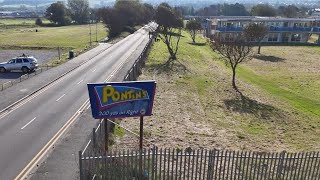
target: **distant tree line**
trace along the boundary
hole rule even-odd
[[[102,19],[106,25],[109,31],[109,37],[113,37],[116,36],[123,31],[128,31],[131,33],[135,32],[134,31],[134,26],[147,23],[153,19],[155,14],[155,11],[152,5],[145,3],[141,3],[137,0],[133,1],[116,1],[114,7],[108,7],[102,8],[97,10],[97,13],[98,17]]]
[[[184,6],[179,6],[174,8],[183,15],[212,16],[251,16],[249,15],[256,16],[268,16],[270,17],[275,16],[279,16],[291,18],[305,17],[311,14],[311,10],[305,7],[298,7],[294,5],[291,5],[275,7],[268,4],[259,4],[249,8],[242,4],[237,3],[233,4],[229,4],[225,3],[223,4],[216,4],[196,10],[192,7]]]
[[[77,24],[84,24],[90,22],[91,18],[91,11],[93,11],[89,8],[89,4],[88,0],[67,0],[67,6],[64,2],[60,1],[51,4],[46,10],[45,17],[52,22],[57,25],[61,26],[68,25],[72,23]]]

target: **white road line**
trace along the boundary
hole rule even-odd
[[[79,84],[84,80],[82,80],[77,83],[78,84]]]
[[[97,70],[95,69],[91,72],[95,72]]]
[[[56,100],[57,102],[65,96],[67,94],[64,94]]]
[[[36,119],[36,117],[34,118],[24,126],[20,129],[22,130],[26,127]]]

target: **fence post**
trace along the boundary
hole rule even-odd
[[[280,179],[281,174],[283,167],[283,163],[286,151],[284,151],[280,153],[280,157],[278,166],[276,175],[276,179]]]
[[[79,168],[80,176],[80,180],[84,180],[83,174],[82,161],[82,151],[79,151]]]
[[[104,119],[104,124],[105,128],[104,126],[105,130],[105,152],[108,152],[109,138],[108,122],[108,120],[106,119]]]
[[[212,158],[212,150],[209,151],[208,163],[207,178],[207,180],[211,180],[213,178],[211,177],[212,171],[212,163],[213,165]],[[215,151],[214,149],[213,151]],[[205,168],[205,165],[204,166]]]

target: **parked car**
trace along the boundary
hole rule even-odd
[[[20,70],[24,73],[27,73],[33,71],[38,68],[38,64],[36,58],[35,58],[31,56],[20,56],[15,58],[14,58],[8,61],[9,62],[0,63],[0,73],[9,72],[12,70]]]

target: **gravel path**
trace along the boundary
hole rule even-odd
[[[15,57],[20,56],[23,54],[35,57],[38,61],[39,64],[43,64],[47,62],[51,59],[58,56],[58,51],[52,50],[0,50],[0,62],[6,62],[11,59]]]

